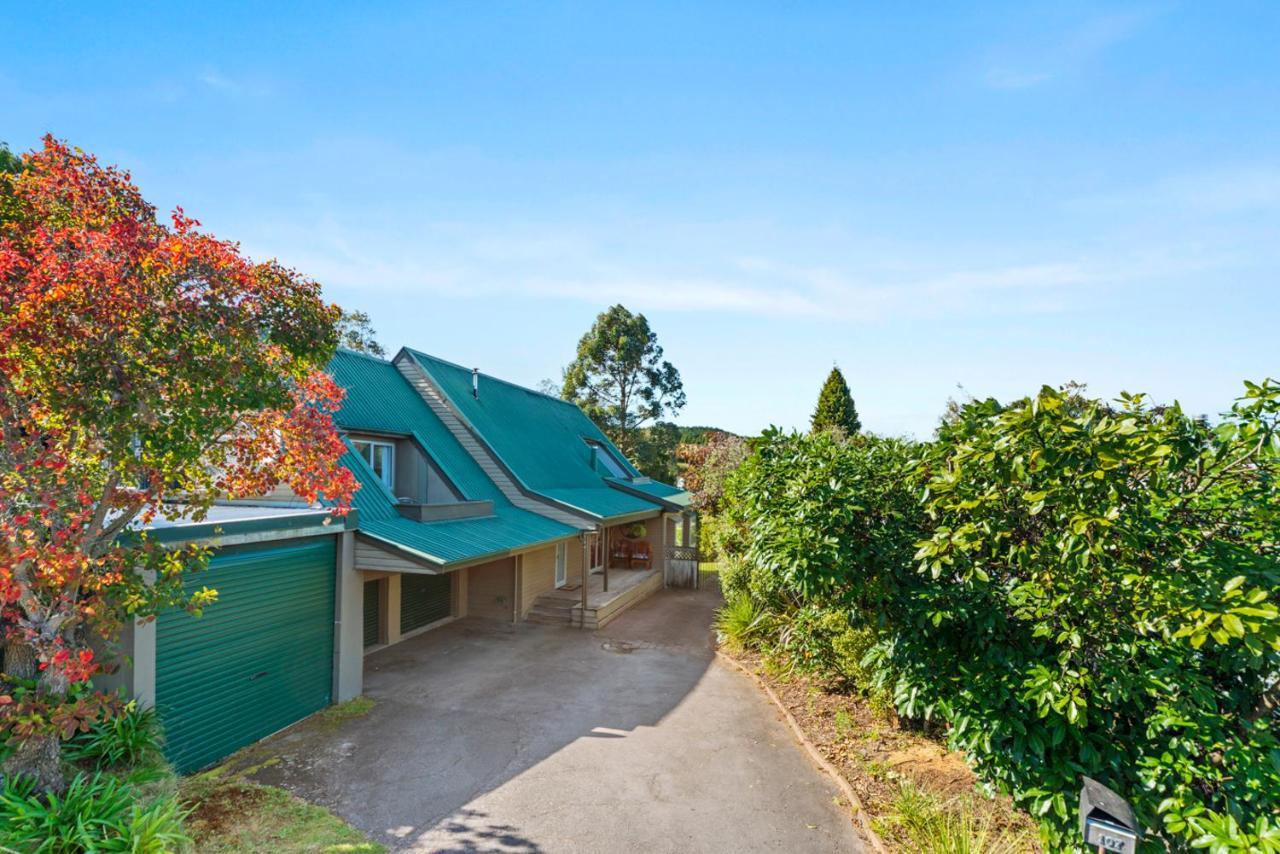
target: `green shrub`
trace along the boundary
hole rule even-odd
[[[161,798],[148,803],[140,802],[135,791],[119,778],[100,773],[82,774],[74,776],[64,796],[37,793],[33,782],[23,778],[7,778],[0,793],[0,843],[8,849],[36,854],[75,854],[79,852],[171,852],[191,842],[181,828],[185,814],[173,798]]]
[[[1082,772],[1091,774],[1129,797],[1143,823],[1171,839],[1198,839],[1197,822],[1225,813],[1244,824],[1280,812],[1280,743],[1275,716],[1263,712],[1280,664],[1280,618],[1271,598],[1280,586],[1280,385],[1254,386],[1216,430],[1174,406],[1153,408],[1140,396],[1126,396],[1114,407],[1050,389],[1004,408],[992,401],[969,405],[931,448],[922,465],[934,531],[919,544],[918,565],[931,583],[911,604],[911,623],[898,633],[892,656],[899,705],[910,714],[939,714],[952,724],[951,743],[973,757],[978,771],[1043,817],[1050,842],[1061,845],[1077,833],[1072,807]]]
[[[1217,428],[1172,407],[1151,407],[1141,396],[1126,396],[1113,406],[1052,388],[1010,405],[979,401],[957,410],[934,442],[918,445],[864,436],[844,444],[827,435],[787,436],[771,430],[726,487],[725,525],[735,536],[728,563],[739,560],[730,583],[779,620],[775,637],[791,657],[889,693],[903,716],[945,721],[951,746],[966,753],[983,781],[1011,794],[1041,820],[1045,840],[1054,851],[1077,845],[1073,804],[1083,773],[1098,778],[1128,797],[1144,824],[1167,844],[1280,850],[1280,686],[1280,616],[1274,598],[1280,587],[1280,384],[1253,385]],[[846,621],[850,635],[832,631],[834,615]]]
[[[721,592],[728,599],[744,597],[750,595],[749,584],[751,566],[740,557],[730,556],[724,556],[718,563],[718,573]]]
[[[88,731],[77,734],[65,744],[64,754],[70,761],[88,764],[98,769],[129,767],[152,766],[162,761],[163,734],[159,719],[153,708],[139,706],[136,700],[130,700],[117,711],[92,724]]]

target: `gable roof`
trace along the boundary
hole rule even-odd
[[[614,518],[688,505],[684,490],[645,479],[577,405],[482,373],[478,375],[478,394],[473,395],[471,369],[407,348],[403,351],[424,371],[452,405],[525,489],[607,522]],[[609,453],[631,479],[612,477],[598,465],[593,442]]]
[[[352,500],[359,513],[361,533],[414,556],[445,567],[559,540],[577,534],[577,529],[513,505],[484,472],[390,362],[348,350],[339,350],[329,364],[329,373],[348,393],[334,419],[342,430],[390,433],[412,438],[468,501],[492,501],[493,515],[423,523],[400,516],[395,497],[361,456],[349,450],[342,461],[362,485]]]

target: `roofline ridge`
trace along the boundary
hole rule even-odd
[[[477,370],[480,376],[485,378],[549,400],[558,403],[580,408],[576,403],[520,384],[476,369],[467,367],[459,363],[433,355],[411,347],[402,348],[416,356],[422,356],[460,370],[468,372]]]
[[[388,365],[393,364],[390,360],[340,345],[335,348],[335,354],[342,353],[359,357],[369,360]]]

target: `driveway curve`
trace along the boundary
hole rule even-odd
[[[377,703],[370,714],[329,729],[316,720],[296,727],[263,746],[272,759],[253,776],[327,807],[395,851],[419,852],[849,852],[865,850],[845,807],[836,804],[837,789],[808,759],[772,705],[747,678],[716,662],[710,641],[710,620],[719,599],[713,591],[661,591],[595,634],[565,627],[461,620],[373,654],[366,659],[365,690]]]

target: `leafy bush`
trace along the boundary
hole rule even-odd
[[[148,803],[140,803],[135,792],[120,779],[100,773],[75,775],[64,796],[46,795],[37,792],[33,781],[25,778],[7,778],[0,793],[0,843],[8,849],[36,854],[74,854],[78,852],[163,852],[175,850],[191,842],[181,828],[185,814],[173,798],[161,798]]]
[[[99,769],[126,767],[149,766],[161,761],[163,736],[158,716],[153,708],[139,706],[135,699],[124,704],[117,712],[108,714],[91,725],[87,731],[74,736],[65,747],[66,755],[71,761],[85,763]]]
[[[732,580],[778,621],[772,642],[838,673],[832,615],[848,621],[847,652],[864,645],[859,678],[891,693],[901,715],[946,721],[951,745],[966,752],[979,775],[1030,808],[1054,851],[1076,844],[1072,802],[1086,773],[1127,795],[1144,824],[1172,844],[1265,849],[1280,833],[1280,616],[1273,601],[1280,577],[1280,385],[1247,385],[1247,393],[1216,428],[1173,407],[1151,407],[1142,396],[1125,396],[1113,406],[1049,388],[1016,403],[975,402],[957,410],[934,442],[921,446],[863,436],[844,444],[826,436],[785,436],[772,431],[728,484],[725,516],[739,567]]]

